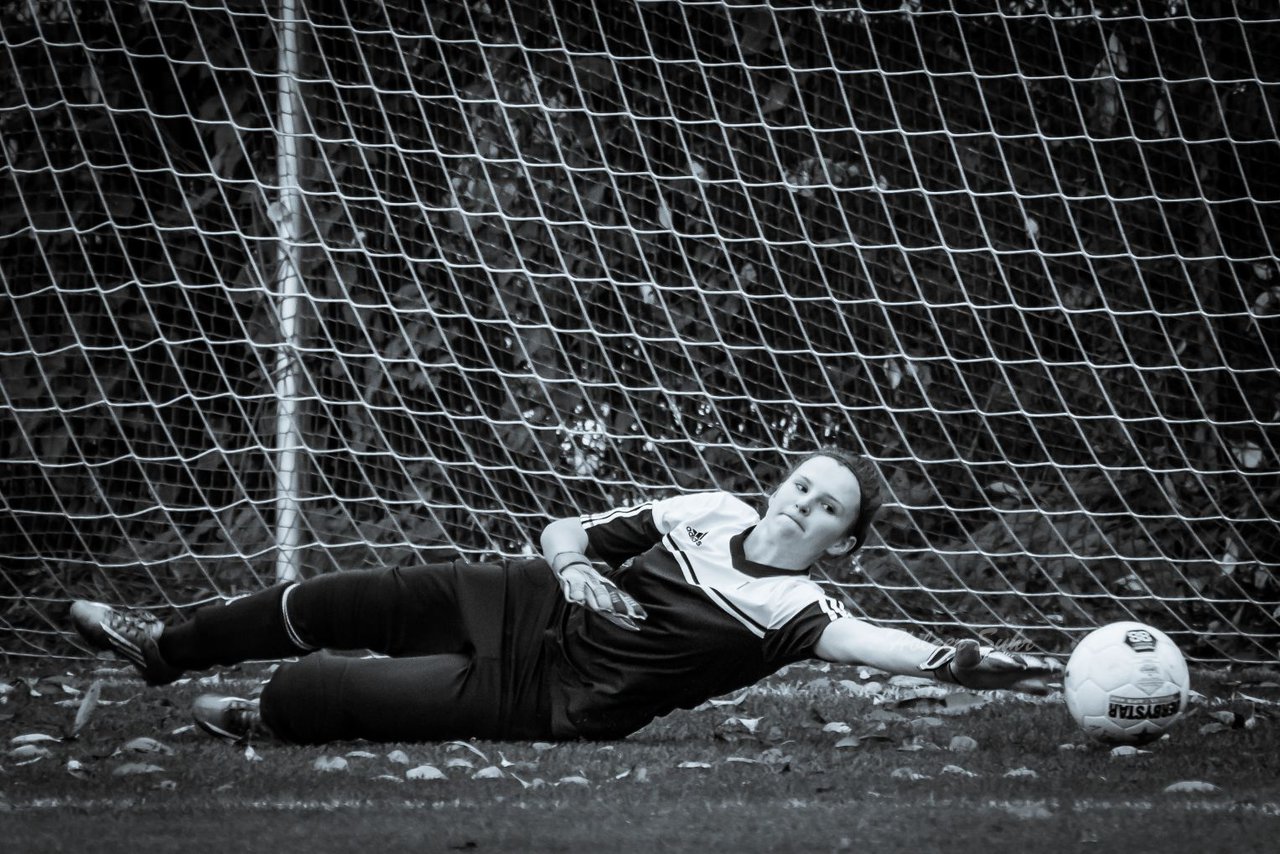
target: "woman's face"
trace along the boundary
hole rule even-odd
[[[792,544],[798,552],[816,558],[824,553],[837,554],[847,550],[851,544],[848,532],[857,514],[861,496],[860,486],[854,474],[841,463],[827,456],[816,456],[802,463],[773,493],[760,524],[770,536]]]

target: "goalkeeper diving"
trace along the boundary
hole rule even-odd
[[[234,741],[265,736],[303,745],[348,740],[415,742],[473,738],[503,740],[621,739],[657,718],[754,684],[785,665],[807,659],[874,667],[895,674],[926,675],[961,687],[1045,693],[1062,668],[1054,659],[992,650],[971,639],[944,646],[854,617],[809,576],[819,559],[849,557],[863,545],[881,501],[876,473],[865,457],[828,447],[799,460],[769,496],[762,512],[726,491],[705,491],[552,521],[541,534],[541,557],[477,564],[459,561],[327,574],[200,608],[186,621],[168,625],[147,614],[80,600],[71,605],[71,622],[89,645],[127,658],[149,685],[165,685],[192,671],[247,661],[284,659],[256,698],[202,694],[192,707],[195,720],[205,731]],[[379,656],[335,655],[330,651],[371,651]]]

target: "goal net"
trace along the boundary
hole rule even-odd
[[[1280,283],[1277,276],[1280,13],[1269,0],[771,0],[767,2],[527,0],[0,0],[0,647],[7,657],[77,655],[64,634],[67,602],[81,596],[161,611],[260,588],[282,578],[419,560],[528,556],[548,519],[690,490],[724,488],[757,500],[800,453],[834,442],[867,454],[882,473],[889,502],[860,558],[821,570],[857,614],[943,636],[977,633],[1062,653],[1088,628],[1122,618],[1158,625],[1198,661],[1275,662],[1280,644]]]

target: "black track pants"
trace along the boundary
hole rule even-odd
[[[189,622],[165,631],[160,652],[174,665],[191,669],[252,659],[304,656],[279,668],[263,691],[261,705],[264,721],[279,738],[303,744],[360,738],[378,741],[421,741],[468,738],[551,738],[547,677],[547,631],[564,605],[558,586],[544,562],[535,560],[495,564],[442,563],[406,568],[328,574],[202,610]],[[309,650],[368,650],[388,658],[340,656]]]

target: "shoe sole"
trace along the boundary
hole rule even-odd
[[[233,742],[238,742],[247,740],[249,734],[237,734],[220,728],[204,720],[196,719],[195,721],[196,725],[208,734],[212,736]]]
[[[212,721],[201,716],[193,710],[192,718],[195,724],[206,733],[218,738],[237,743],[247,741],[252,733],[248,732],[238,733],[219,726]]]

